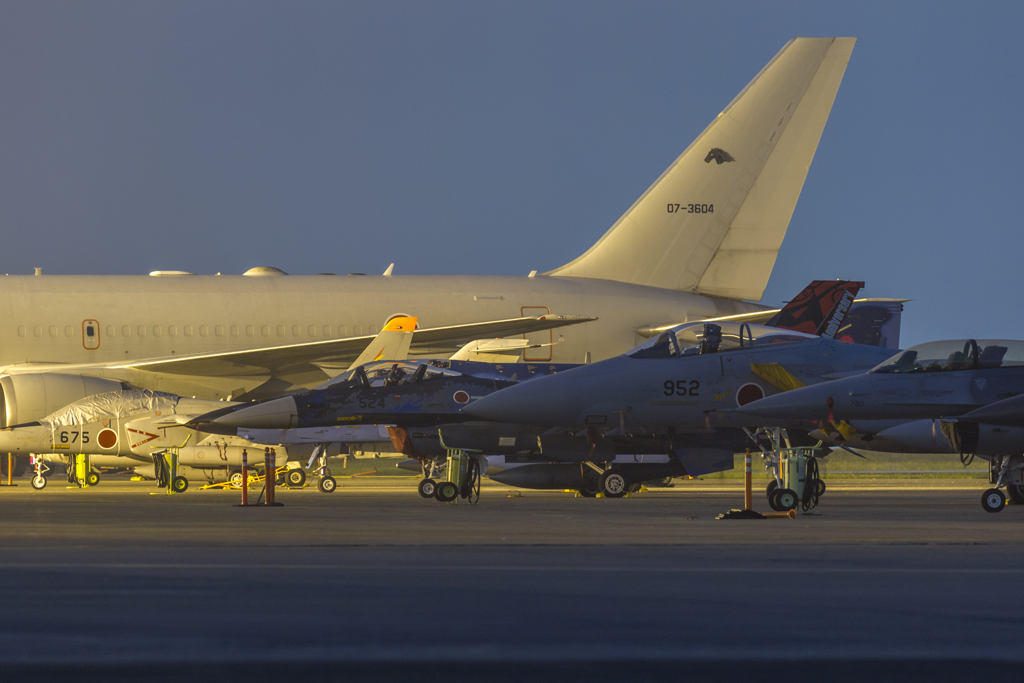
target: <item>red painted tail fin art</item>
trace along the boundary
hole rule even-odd
[[[773,326],[831,338],[835,337],[859,290],[864,286],[864,282],[836,280],[832,281],[813,281],[766,324]]]

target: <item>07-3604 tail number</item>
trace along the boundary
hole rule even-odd
[[[667,204],[667,213],[673,213],[680,212],[692,214],[707,213],[714,213],[714,209],[713,204],[671,204]]]

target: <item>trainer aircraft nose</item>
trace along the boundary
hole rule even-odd
[[[283,397],[250,406],[242,407],[213,419],[212,424],[225,427],[240,428],[271,429],[288,429],[298,426],[298,409],[293,397]]]

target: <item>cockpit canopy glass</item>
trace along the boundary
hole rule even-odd
[[[425,360],[423,361],[389,361],[365,364],[361,367],[372,387],[393,386],[410,383],[416,381],[424,381],[444,377],[455,377],[463,374],[450,369],[438,367]],[[354,368],[327,381],[315,388],[322,389],[339,384],[349,382],[357,379],[358,368]]]
[[[701,353],[732,351],[816,339],[816,336],[790,330],[760,325],[722,322],[713,324],[721,329],[721,340],[710,344],[712,338],[705,340],[705,328],[707,324],[703,322],[696,322],[681,325],[661,333],[626,354],[630,357],[639,359],[697,355]]]
[[[1010,340],[946,340],[926,343],[912,347],[899,353],[869,371],[873,373],[890,374],[934,372],[1020,366],[1024,366],[1024,341]]]

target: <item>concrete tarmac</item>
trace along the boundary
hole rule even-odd
[[[381,680],[400,677],[433,680],[645,680],[771,680],[805,674],[837,680],[965,680],[1020,671],[1024,591],[1024,507],[1008,506],[1001,514],[987,514],[979,506],[984,480],[835,482],[816,510],[795,520],[719,521],[714,516],[743,502],[738,483],[695,482],[619,500],[574,498],[569,494],[486,486],[478,506],[442,504],[417,496],[414,480],[343,480],[334,495],[311,489],[279,491],[280,508],[237,509],[238,491],[199,491],[157,496],[153,484],[105,481],[91,490],[68,490],[55,478],[47,489],[0,488],[0,626],[4,679],[150,680]],[[766,510],[763,495],[755,492],[755,508]]]

